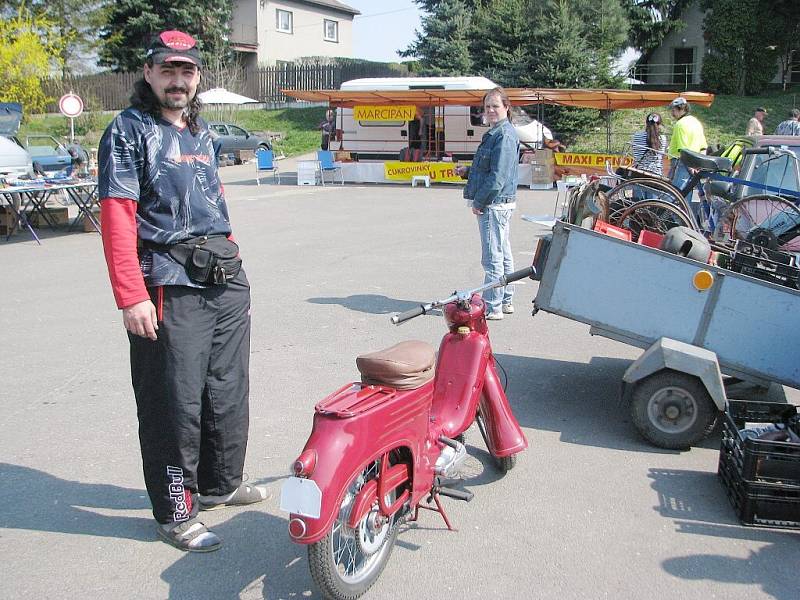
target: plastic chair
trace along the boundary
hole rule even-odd
[[[260,185],[259,173],[263,171],[271,171],[273,174],[273,180],[280,184],[280,175],[278,167],[274,162],[274,156],[271,150],[260,149],[256,151],[256,180],[258,185]]]
[[[321,175],[322,185],[325,186],[325,179],[324,175],[326,171],[333,171],[334,173],[338,170],[340,175],[341,185],[344,185],[343,173],[341,167],[334,164],[332,151],[322,151],[317,151],[317,158],[319,165]]]

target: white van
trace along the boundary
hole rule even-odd
[[[15,141],[15,136],[19,128],[22,116],[22,107],[17,103],[0,103],[0,177],[17,178],[23,176],[33,177],[32,159],[29,153]]]
[[[473,156],[484,134],[490,127],[483,122],[482,106],[430,106],[417,103],[417,119],[409,121],[377,121],[354,120],[354,110],[350,108],[340,108],[341,116],[336,116],[341,128],[341,149],[360,159],[396,159],[409,157],[413,160],[429,158],[434,160],[448,154],[455,159],[468,159]],[[428,89],[451,90],[488,90],[498,86],[485,77],[420,77],[416,78],[373,78],[350,80],[341,84],[341,91],[399,91]],[[552,139],[552,134],[547,128],[517,107],[513,107],[513,122],[522,143],[529,147],[541,147],[543,139]]]

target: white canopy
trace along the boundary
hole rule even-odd
[[[205,104],[235,104],[256,103],[259,101],[229,91],[223,88],[214,88],[198,94],[198,98]]]

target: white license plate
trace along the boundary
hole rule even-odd
[[[309,479],[294,477],[289,477],[284,483],[281,490],[280,509],[285,512],[297,514],[308,517],[315,518],[319,518],[321,510],[322,494],[315,481]]]

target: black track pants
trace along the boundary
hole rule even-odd
[[[158,341],[129,334],[132,379],[137,405],[141,449],[145,481],[156,520],[161,523],[185,520],[198,514],[197,494],[220,495],[232,492],[241,484],[249,426],[248,399],[249,392],[250,290],[243,270],[227,286],[199,289],[182,286],[167,286],[151,289],[151,296],[159,314]]]

